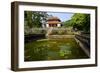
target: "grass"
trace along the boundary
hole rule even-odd
[[[88,58],[88,57],[81,48],[76,42],[74,39],[70,38],[66,39],[43,39],[35,41],[28,43],[25,44],[25,49],[24,56],[25,54],[24,59],[26,61],[35,61],[50,60],[54,60],[69,59],[79,59]]]

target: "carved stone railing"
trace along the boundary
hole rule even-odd
[[[85,35],[80,35],[76,34],[75,37],[77,39],[86,47],[86,51],[87,49],[90,53],[90,37]]]

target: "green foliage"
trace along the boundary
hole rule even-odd
[[[76,27],[77,30],[81,30],[87,32],[91,31],[90,30],[90,15],[88,14],[76,13],[72,16],[71,20],[70,20],[63,22],[64,27],[67,27],[71,26],[75,29]]]
[[[74,14],[71,20],[72,22],[73,28],[77,28],[78,30],[89,31],[90,29],[90,15],[88,14],[83,14],[78,13]]]
[[[31,28],[33,26],[32,13],[31,11],[26,11],[25,10],[24,15],[25,21],[24,19],[25,23],[25,26],[29,26]]]
[[[71,20],[67,20],[69,21],[66,21],[62,23],[64,27],[68,27],[72,26],[72,24]]]
[[[46,20],[47,15],[46,12],[37,12],[29,11],[25,11],[24,14],[25,18],[24,16],[25,20],[24,19],[25,23],[25,26],[28,26],[29,28],[36,27],[41,27],[42,26],[42,22]]]

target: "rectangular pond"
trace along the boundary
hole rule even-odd
[[[69,38],[67,39],[43,39],[37,40],[27,43],[25,43],[24,50],[25,50],[24,53],[24,60],[27,61],[38,61],[53,60],[57,60],[72,59],[82,59],[89,58],[81,48],[75,40],[74,38]]]

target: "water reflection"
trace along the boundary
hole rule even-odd
[[[25,57],[25,61],[34,61],[49,60],[54,60],[69,59],[75,59],[88,58],[88,57],[81,48],[76,42],[74,39],[57,39],[53,40],[45,39],[41,39],[43,40],[34,41],[30,43],[25,44],[25,55],[24,53]]]

